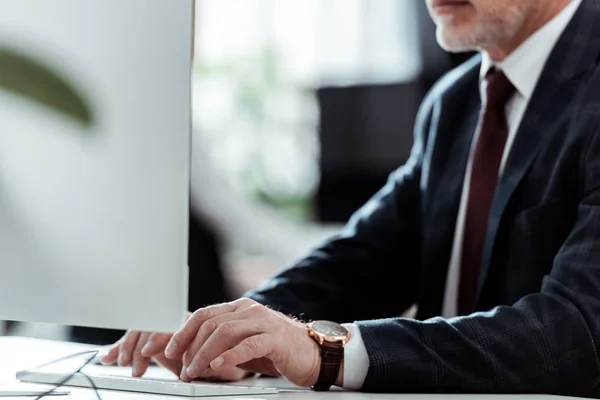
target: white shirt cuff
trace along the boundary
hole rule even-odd
[[[353,390],[357,390],[361,389],[366,378],[370,364],[368,353],[364,344],[363,338],[357,325],[353,324],[343,324],[344,327],[350,331],[350,339],[344,349],[344,359],[343,388]]]

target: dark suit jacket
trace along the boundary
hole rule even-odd
[[[475,57],[440,80],[424,100],[415,129],[415,143],[409,162],[392,174],[387,185],[354,215],[340,235],[329,240],[291,268],[285,270],[248,296],[282,311],[312,319],[329,319],[341,322],[357,321],[371,360],[363,391],[533,392],[591,396],[600,396],[600,361],[597,347],[600,343],[600,68],[600,1],[585,0],[551,54],[524,117],[497,188],[488,227],[480,275],[477,305],[470,316],[447,320],[437,317],[440,313],[464,175],[480,104],[478,86],[480,59]],[[396,317],[415,302],[420,307],[417,320]]]

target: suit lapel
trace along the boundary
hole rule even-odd
[[[435,252],[425,251],[423,265],[427,267],[422,272],[429,287],[424,293],[428,300],[419,305],[421,315],[437,315],[442,301],[459,206],[467,163],[481,105],[478,90],[479,58],[472,60],[470,68],[458,83],[449,88],[437,102],[434,107],[425,156],[422,185],[423,191],[424,238],[427,249],[436,249]]]
[[[479,291],[481,291],[489,270],[500,224],[507,206],[512,196],[550,135],[551,130],[558,116],[564,115],[568,105],[576,93],[582,76],[595,65],[600,45],[598,38],[600,19],[600,5],[595,0],[584,0],[550,56],[525,113],[498,184],[489,219],[487,234],[482,256],[482,267],[479,279]]]
[[[434,188],[430,198],[430,210],[427,214],[430,221],[426,226],[431,226],[442,239],[451,244],[454,235],[454,231],[470,149],[478,119],[478,113],[479,107],[475,106],[468,109],[462,118],[456,118],[462,122],[449,125],[441,125],[451,129],[446,132],[438,132],[438,136],[447,136],[439,137],[434,146],[438,153],[432,155],[432,170],[439,171],[438,176],[430,176],[428,186]],[[453,116],[449,113],[445,116]],[[437,245],[431,248],[439,248]]]
[[[478,78],[480,63],[480,57],[476,56],[454,72],[459,76],[449,76],[435,88],[441,93],[436,100],[430,119],[431,123],[425,135],[427,137],[421,183],[423,195],[421,204],[424,218],[424,226],[441,226],[438,217],[450,220],[455,219],[456,215],[440,213],[440,209],[448,207],[457,209],[474,130],[477,120],[477,115],[481,106],[478,89]],[[431,225],[426,222],[433,221]],[[432,97],[436,97],[434,92]]]

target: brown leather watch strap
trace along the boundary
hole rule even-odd
[[[344,348],[342,342],[323,342],[320,353],[321,357],[321,366],[318,381],[312,388],[313,390],[320,391],[326,391],[336,382],[343,359],[344,355]]]

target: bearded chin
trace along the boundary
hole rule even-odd
[[[480,46],[477,39],[477,35],[470,32],[458,32],[452,31],[442,28],[438,28],[436,35],[438,44],[446,51],[454,53],[460,53],[478,50]]]

